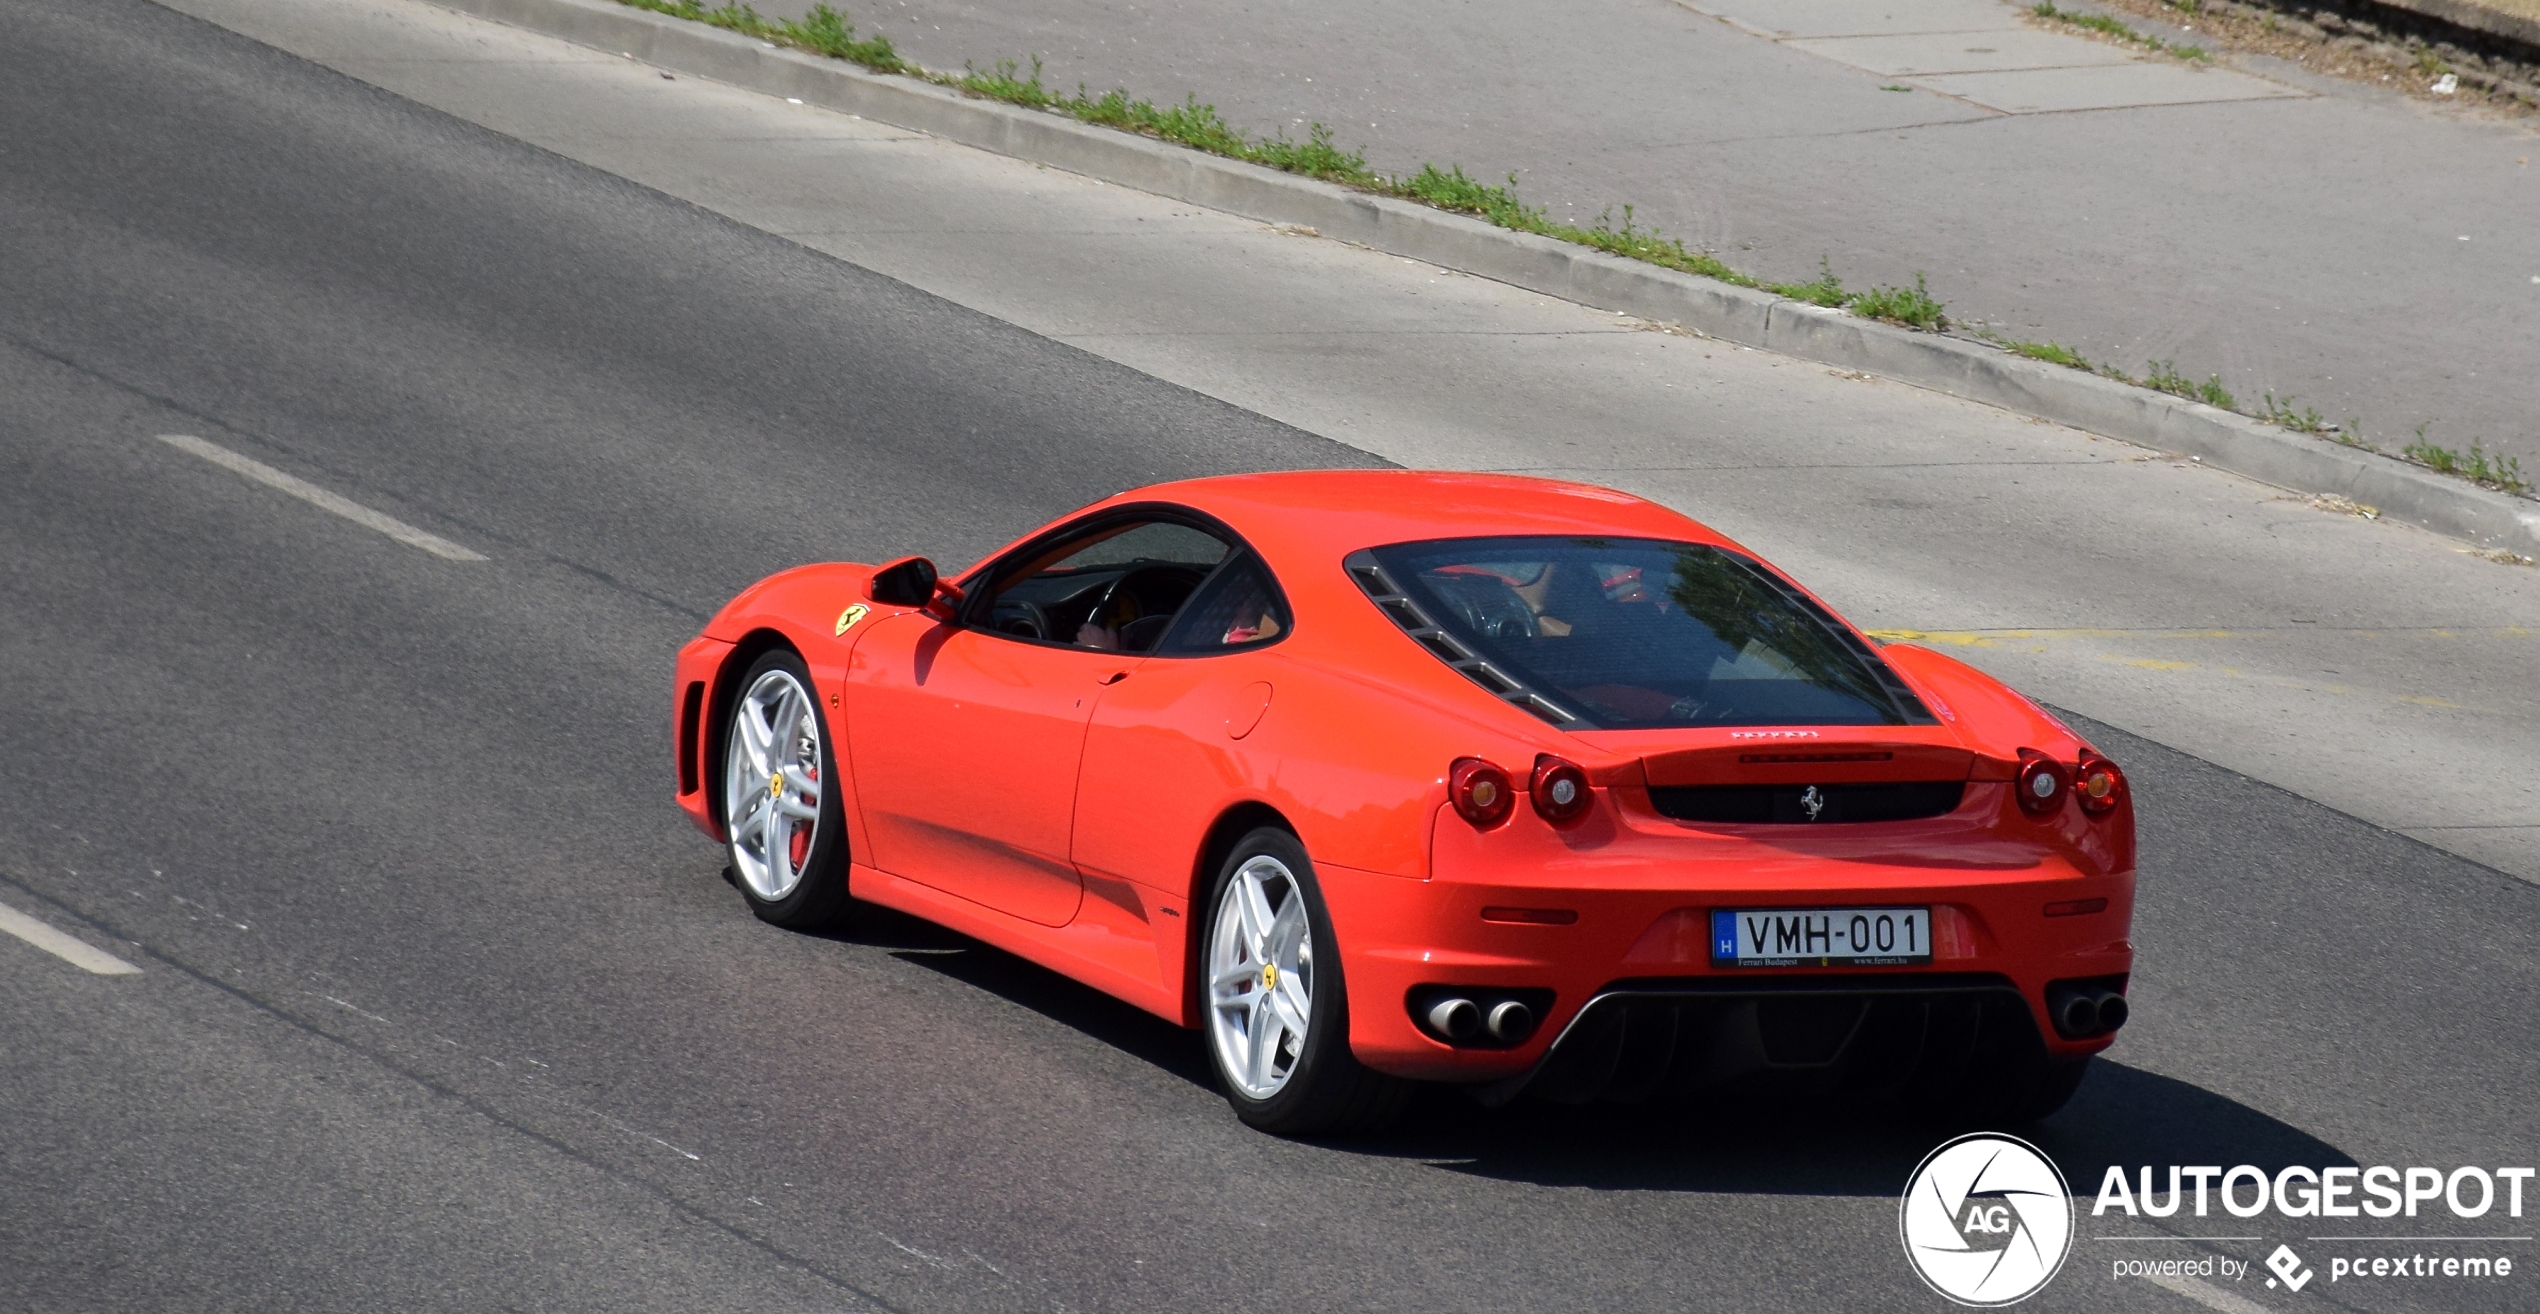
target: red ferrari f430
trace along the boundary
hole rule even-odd
[[[2133,805],[2119,767],[2022,695],[1944,654],[1870,639],[1757,555],[1677,512],[1614,490],[1537,479],[1405,472],[1318,472],[1210,478],[1126,492],[1033,532],[952,580],[925,560],[805,566],[764,579],[724,607],[678,657],[673,712],[679,805],[728,851],[731,875],[758,916],[785,927],[825,925],[870,901],[957,929],[1201,1032],[1230,1103],[1254,1127],[1300,1135],[1381,1123],[1419,1082],[1466,1084],[1483,1099],[1624,1100],[1707,1094],[1872,1100],[1970,1118],[2029,1119],[2057,1109],[2125,1018],[2135,860]]]

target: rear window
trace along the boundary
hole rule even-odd
[[[1708,546],[1652,540],[1514,537],[1447,540],[1391,546],[1353,555],[1351,573],[1391,617],[1434,652],[1491,690],[1559,724],[1616,729],[1759,725],[1890,725],[1932,722],[1930,714],[1871,648],[1816,604],[1746,556]]]

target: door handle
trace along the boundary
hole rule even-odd
[[[1104,686],[1113,685],[1126,678],[1130,671],[1126,670],[1119,670],[1098,677],[1097,683]]]

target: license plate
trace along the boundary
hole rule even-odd
[[[1929,907],[1814,909],[1717,909],[1712,912],[1712,958],[1715,965],[1752,967],[1902,965],[1928,963],[1931,959],[1931,916]]]

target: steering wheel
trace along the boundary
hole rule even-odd
[[[1504,586],[1494,586],[1486,590],[1470,587],[1458,589],[1451,599],[1467,624],[1480,635],[1494,639],[1538,637],[1538,628],[1534,612],[1514,591]]]
[[[1204,577],[1203,573],[1189,566],[1175,565],[1150,565],[1126,571],[1104,589],[1088,614],[1087,623],[1102,626],[1113,611],[1116,599],[1135,609],[1108,627],[1116,631],[1149,614],[1149,595],[1144,586],[1163,578],[1186,581],[1181,596],[1186,599]]]

